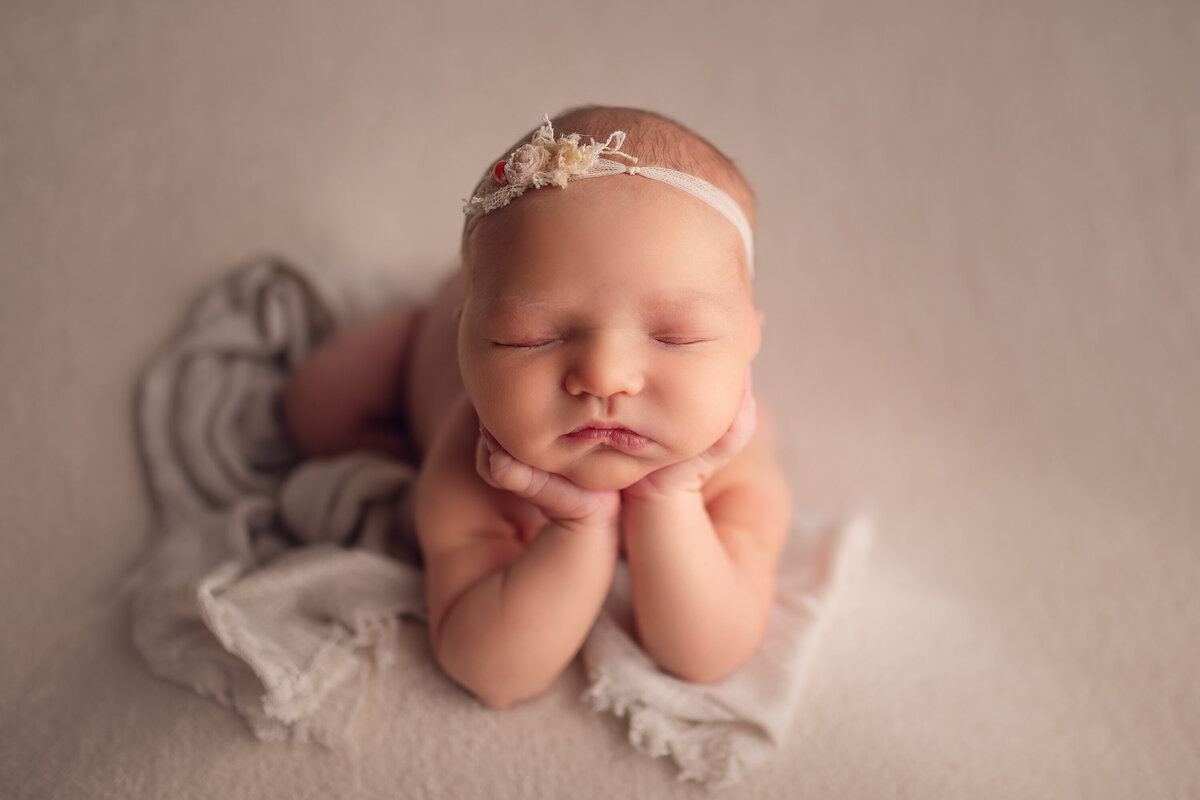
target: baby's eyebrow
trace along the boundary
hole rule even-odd
[[[676,292],[669,296],[658,298],[648,304],[648,310],[658,314],[677,314],[698,312],[723,312],[732,308],[735,304],[733,298],[727,293],[698,289],[690,291]]]
[[[697,289],[677,291],[647,299],[641,306],[643,313],[650,317],[679,317],[699,315],[724,315],[737,307],[737,300],[730,292],[698,288]],[[488,314],[503,317],[537,316],[542,313],[556,313],[562,311],[562,303],[520,293],[513,293],[500,298],[493,298],[488,305]]]
[[[545,310],[553,310],[559,306],[551,301],[516,295],[493,300],[490,304],[490,312],[498,314],[511,314],[534,313]]]

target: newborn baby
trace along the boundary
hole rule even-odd
[[[549,119],[489,170],[466,205],[461,264],[425,310],[400,310],[334,338],[295,373],[284,394],[285,419],[300,448],[317,457],[367,447],[419,462],[415,525],[427,576],[432,647],[445,672],[491,707],[506,707],[544,692],[576,655],[601,610],[619,558],[628,559],[637,640],[660,667],[690,682],[716,682],[750,658],[762,638],[774,592],[776,567],[790,517],[786,485],[756,419],[749,367],[760,345],[761,316],[753,301],[752,192],[734,165],[706,140],[659,114],[622,108],[586,107]]]

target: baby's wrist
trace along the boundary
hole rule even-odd
[[[611,558],[615,562],[620,550],[620,525],[617,519],[602,521],[570,519],[566,520],[549,520],[538,536],[557,540],[559,544],[551,546],[579,553],[588,553],[587,559],[600,559],[595,563],[601,563]]]
[[[676,486],[659,487],[644,480],[622,491],[623,506],[634,506],[661,505],[668,506],[693,504],[698,502],[703,505],[703,496],[702,487]]]
[[[577,539],[593,539],[599,541],[615,540],[618,535],[619,527],[615,519],[611,521],[597,522],[574,520],[551,520],[548,524],[558,529],[565,535]]]
[[[582,513],[578,512],[563,514],[557,514],[550,510],[543,508],[542,513],[546,515],[550,523],[574,533],[584,534],[591,533],[611,533],[617,530],[621,506],[620,496],[614,493],[611,497],[598,498],[596,507]]]

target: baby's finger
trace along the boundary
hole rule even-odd
[[[597,510],[598,493],[583,488],[559,475],[533,469],[522,464],[529,472],[529,476],[521,475],[515,465],[506,471],[506,485],[511,486],[510,490],[536,505],[551,519],[566,520],[578,520],[589,516]]]
[[[497,488],[491,473],[490,458],[490,453],[485,439],[482,434],[477,441],[475,453],[475,465],[477,473],[481,479],[495,488]]]
[[[571,495],[570,487],[578,488],[558,476],[537,469],[514,458],[497,442],[485,428],[481,428],[481,435],[476,455],[477,469],[487,482],[494,487],[511,492],[540,506],[557,507],[562,500],[575,500]]]
[[[606,518],[615,516],[619,507],[619,497],[615,494],[605,503],[606,493],[598,493],[584,488],[559,475],[537,469],[513,457],[483,427],[476,448],[476,471],[493,488],[511,492],[538,506],[550,519],[567,520],[584,520],[599,516]]]
[[[602,494],[584,488],[559,475],[538,470],[515,459],[501,451],[491,455],[491,467],[499,488],[506,489],[538,506],[548,518],[562,521],[569,520],[583,520],[596,514],[600,509]]]
[[[748,383],[737,413],[729,429],[710,449],[706,454],[709,461],[714,464],[723,463],[745,447],[753,436],[757,426],[757,404]]]
[[[503,449],[497,449],[488,455],[488,464],[493,486],[512,492],[531,501],[543,488],[549,477],[547,473],[538,470],[514,458]]]
[[[757,403],[752,391],[748,380],[738,412],[728,433],[735,451],[742,449],[749,441],[757,427]]]
[[[492,487],[515,493],[521,496],[526,496],[531,492],[536,492],[540,487],[538,471],[514,458],[481,426],[475,454],[477,473]]]
[[[489,442],[482,434],[477,442],[475,456],[475,465],[477,474],[489,485],[494,488],[511,491],[510,487],[503,484],[519,479],[519,475],[511,474],[510,466],[516,462],[501,448]]]

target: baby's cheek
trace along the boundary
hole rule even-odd
[[[473,398],[477,412],[482,422],[508,451],[518,458],[531,455],[530,446],[547,437],[551,421],[535,379],[512,372],[487,375],[479,386]]]
[[[713,444],[728,431],[738,410],[743,389],[742,383],[726,375],[715,375],[700,389],[677,392],[674,404],[676,411],[671,416],[673,426],[681,438],[686,441],[685,447],[694,453],[701,452]]]

